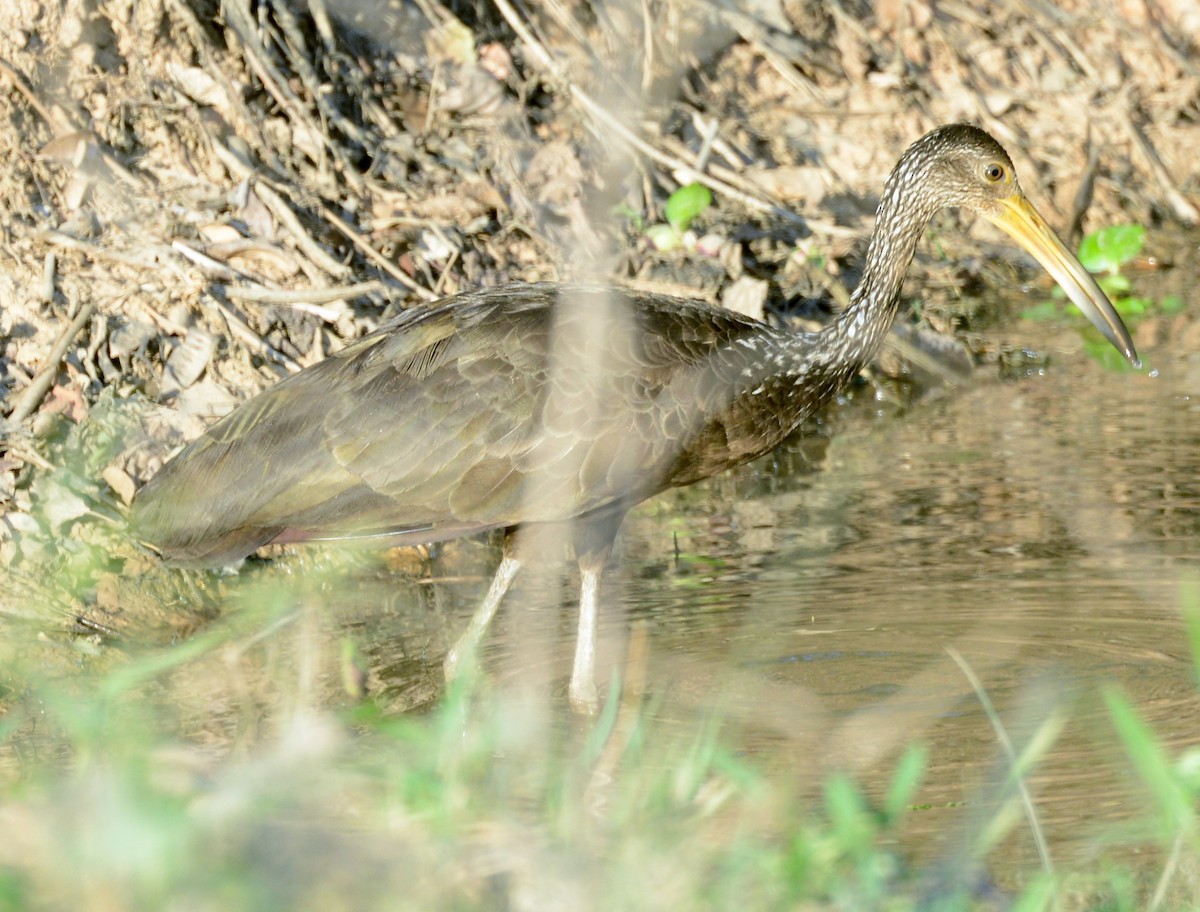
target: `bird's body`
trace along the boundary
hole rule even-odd
[[[465,293],[427,310],[409,311],[325,361],[280,383],[219,422],[162,471],[138,498],[137,523],[160,550],[178,562],[205,565],[235,562],[268,542],[377,535],[395,543],[423,543],[523,523],[564,521],[630,505],[664,489],[715,475],[771,449],[834,394],[861,364],[829,364],[816,349],[817,336],[789,333],[699,302],[595,287],[536,284]],[[603,370],[576,369],[602,351]],[[152,496],[162,486],[172,487],[172,498]],[[605,338],[583,331],[601,323]]]
[[[414,545],[490,529],[541,523],[576,522],[576,548],[583,574],[580,635],[571,689],[574,704],[595,705],[591,663],[599,577],[620,520],[630,505],[669,487],[693,483],[766,453],[837,393],[874,354],[894,319],[901,282],[928,219],[945,205],[972,207],[1026,243],[1098,327],[1133,360],[1133,344],[1102,293],[1023,199],[1006,154],[986,132],[957,125],[933,131],[909,149],[887,181],[861,284],[847,309],[820,333],[792,333],[700,303],[644,293],[582,286],[522,285],[461,294],[424,310],[407,312],[330,358],[284,381],[237,409],[178,455],[140,492],[133,509],[134,528],[165,556],[188,564],[230,564],[269,542],[358,537]],[[488,596],[447,666],[452,671],[484,630],[521,561],[508,552]]]

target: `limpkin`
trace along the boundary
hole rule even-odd
[[[960,207],[979,214],[1011,235],[1047,269],[1094,326],[1132,363],[1137,359],[1129,334],[1099,287],[1053,233],[1020,190],[1009,155],[988,133],[969,125],[935,128],[908,148],[886,181],[862,276],[848,307],[817,334],[787,331],[698,302],[642,292],[550,284],[515,285],[458,294],[430,307],[406,311],[321,363],[295,374],[237,408],[173,458],[140,492],[132,507],[133,526],[141,538],[170,560],[191,565],[229,565],[268,543],[357,538],[396,544],[429,543],[487,530],[570,522],[581,579],[579,630],[568,696],[577,709],[595,709],[593,660],[600,578],[619,525],[630,506],[669,487],[687,485],[745,462],[775,447],[808,416],[827,402],[873,357],[896,315],[902,280],[930,218],[943,207]],[[473,651],[525,557],[517,536],[506,535],[504,553],[488,593],[444,664],[449,677]]]

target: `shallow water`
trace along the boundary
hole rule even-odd
[[[1031,777],[1038,813],[1056,860],[1080,864],[1107,847],[1147,843],[1146,834],[1125,828],[1145,819],[1149,803],[1114,734],[1099,693],[1109,684],[1120,686],[1173,751],[1200,744],[1200,706],[1181,617],[1181,589],[1200,569],[1200,357],[1169,343],[1144,350],[1152,372],[1110,373],[1080,354],[1055,356],[1045,371],[1015,381],[981,380],[900,412],[860,403],[843,411],[832,439],[802,439],[744,471],[644,503],[626,520],[602,615],[599,681],[623,667],[631,627],[647,636],[646,689],[662,722],[683,724],[719,710],[730,742],[778,775],[808,788],[834,768],[854,773],[872,794],[882,793],[902,746],[918,737],[929,747],[929,771],[908,824],[920,854],[945,859],[967,852],[1000,806],[1007,765],[992,727],[951,649],[976,672],[1018,748],[1050,718],[1065,726]],[[374,573],[343,584],[331,610],[366,646],[373,689],[396,711],[425,703],[438,695],[443,653],[465,625],[493,567],[495,550],[465,542],[431,562],[431,581],[416,582]],[[484,667],[499,687],[541,690],[562,706],[574,637],[574,579],[529,577],[507,600],[484,648]],[[999,854],[1000,864],[1036,864],[1034,842],[1019,819]]]

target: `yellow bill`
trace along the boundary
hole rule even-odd
[[[1090,274],[1058,238],[1030,202],[1019,192],[999,201],[999,213],[984,213],[989,220],[1010,235],[1049,272],[1083,314],[1134,367],[1142,366],[1129,333],[1108,299]]]

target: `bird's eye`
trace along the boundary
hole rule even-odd
[[[1003,179],[1005,175],[1005,170],[1003,166],[994,162],[987,165],[983,168],[983,174],[986,179],[991,182],[997,182]]]

